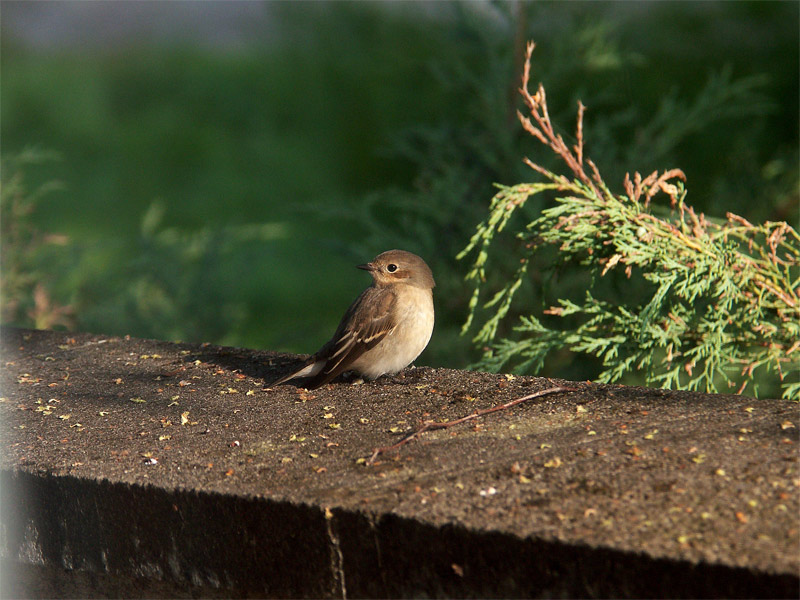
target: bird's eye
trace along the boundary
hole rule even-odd
[[[389,264],[387,267],[387,271],[391,273],[395,272],[397,269],[398,268],[397,265],[393,264]]]

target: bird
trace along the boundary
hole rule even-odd
[[[434,328],[433,290],[435,283],[431,270],[422,258],[410,252],[395,249],[381,253],[370,262],[356,266],[371,273],[373,281],[348,308],[331,339],[327,342],[297,370],[273,382],[270,386],[276,386],[297,378],[307,378],[302,387],[311,390],[326,384],[345,371],[356,371],[363,379],[372,380],[385,374],[395,374],[413,362],[428,345]]]

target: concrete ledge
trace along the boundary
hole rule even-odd
[[[800,473],[796,464],[800,407],[790,402],[583,384],[577,392],[551,396],[479,419],[476,425],[431,433],[366,467],[357,461],[427,419],[450,419],[551,386],[547,380],[425,368],[364,385],[334,384],[310,393],[287,386],[266,390],[262,383],[283,372],[296,357],[248,350],[4,328],[1,412],[4,450],[0,466],[0,547],[4,596],[247,597],[499,597],[797,597],[800,580]]]

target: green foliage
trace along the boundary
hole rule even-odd
[[[31,144],[56,150],[63,159],[26,170],[26,181],[34,191],[54,178],[63,182],[62,193],[48,195],[46,208],[32,213],[29,222],[39,230],[56,233],[70,243],[51,249],[57,260],[41,261],[26,273],[75,310],[71,326],[89,331],[305,351],[323,342],[348,304],[369,279],[352,267],[367,258],[331,249],[330,238],[348,238],[355,228],[309,214],[312,203],[341,208],[376,185],[408,177],[404,164],[376,153],[375,144],[422,117],[436,117],[435,91],[417,69],[418,57],[432,52],[426,30],[399,16],[392,18],[350,6],[287,5],[276,5],[269,27],[281,32],[281,38],[235,50],[199,47],[136,46],[104,52],[65,48],[56,55],[14,48],[9,34],[3,36],[1,101],[3,157],[11,160]],[[16,299],[22,308],[17,323],[33,324],[26,314],[33,305],[33,285],[23,289],[4,286],[4,300]],[[326,272],[342,274],[318,286],[317,277]],[[308,33],[309,43],[298,44],[294,32]],[[4,169],[2,182],[5,190],[12,170]]]
[[[30,171],[52,165],[57,157],[51,154],[30,150],[4,159],[0,187],[0,205],[2,221],[2,318],[5,323],[48,329],[55,327],[74,328],[78,319],[82,328],[113,333],[134,332],[140,336],[202,339],[206,334],[221,340],[238,328],[246,328],[246,307],[232,300],[229,290],[247,288],[247,281],[237,280],[232,264],[249,260],[252,250],[286,238],[285,225],[274,222],[208,227],[192,231],[169,226],[164,222],[165,206],[155,201],[143,215],[134,257],[123,244],[107,241],[99,244],[41,231],[36,224],[36,214],[45,208],[54,191],[64,191],[60,183],[51,182],[30,190],[26,182]]]
[[[583,106],[579,105],[576,144],[570,148],[552,127],[543,86],[532,95],[528,90],[531,44],[525,70],[522,93],[530,116],[519,115],[525,130],[555,153],[567,166],[572,178],[557,174],[527,160],[548,182],[502,187],[492,200],[489,217],[481,224],[460,257],[477,252],[468,277],[475,285],[465,330],[471,325],[484,291],[497,240],[514,214],[533,196],[554,190],[555,203],[517,232],[519,266],[502,287],[482,307],[492,309],[474,338],[478,344],[491,344],[479,365],[496,371],[511,364],[517,372],[541,370],[549,353],[565,348],[598,358],[602,365],[599,381],[616,382],[631,373],[642,373],[648,383],[679,389],[773,393],[780,378],[785,397],[800,398],[800,235],[785,222],[769,222],[757,226],[729,212],[724,222],[709,219],[686,204],[685,176],[680,170],[624,177],[624,195],[611,192],[594,163],[584,155]],[[499,327],[509,316],[516,294],[526,278],[534,256],[544,246],[557,247],[562,262],[590,272],[592,281],[582,300],[561,299],[544,313],[560,318],[562,327],[550,327],[534,316],[521,316],[512,336],[495,342]],[[594,297],[603,291],[601,279],[620,270],[628,280],[643,279],[644,296],[635,293],[619,295],[611,302]],[[664,194],[670,196],[670,212],[651,206],[651,201]]]
[[[635,162],[643,168],[658,168],[667,161],[702,165],[703,170],[691,169],[694,189],[721,188],[731,176],[726,160],[708,164],[707,152],[694,152],[698,139],[724,139],[735,130],[737,147],[758,148],[765,123],[770,123],[777,104],[767,77],[759,73],[734,77],[732,68],[716,61],[696,74],[696,59],[680,64],[679,86],[647,74],[665,69],[622,44],[629,30],[598,17],[575,18],[567,4],[552,13],[546,5],[496,5],[494,28],[462,7],[453,18],[451,32],[460,41],[457,53],[444,48],[428,65],[450,110],[435,122],[412,127],[389,147],[392,156],[412,163],[416,176],[407,184],[369,193],[360,204],[337,208],[321,207],[319,212],[327,218],[346,219],[367,230],[364,238],[347,242],[354,254],[366,255],[386,247],[407,247],[427,257],[437,277],[437,330],[425,358],[435,364],[459,366],[476,361],[482,349],[459,343],[457,332],[470,308],[461,277],[463,266],[454,259],[485,212],[485,199],[494,192],[492,182],[522,181],[527,170],[518,158],[528,150],[530,140],[521,135],[515,115],[518,96],[516,82],[522,61],[526,15],[529,23],[558,22],[560,28],[544,31],[546,58],[541,61],[541,76],[570,98],[578,90],[594,109],[585,131],[603,171],[621,179],[625,172],[619,166]],[[794,210],[794,149],[777,143],[763,152],[777,167],[769,200],[756,205],[741,196],[752,186],[769,184],[758,169],[745,174],[741,165],[736,171],[743,184],[723,197],[705,193],[696,202],[713,212],[723,204],[748,205],[748,215],[774,216],[784,209]],[[583,271],[551,268],[555,252],[542,250],[532,258],[531,285],[519,285],[517,306],[495,308],[511,310],[513,318],[497,322],[501,334],[510,335],[510,322],[525,314],[526,307],[543,301],[545,294],[569,295],[586,289],[589,283]],[[495,238],[493,269],[487,274],[486,290],[499,290],[514,274],[520,257],[513,239]],[[563,353],[550,359],[544,371],[578,379],[592,376],[594,366],[584,361],[573,361]],[[534,219],[547,205],[547,196],[533,193],[518,212],[493,218]],[[626,283],[624,288],[604,282],[607,294],[642,294],[640,280]],[[555,169],[544,155],[536,160]],[[630,89],[632,78],[638,77],[635,90]],[[566,104],[554,112],[566,113]],[[765,161],[762,155],[749,162]]]
[[[71,307],[70,324],[77,329],[305,352],[325,341],[345,308],[368,279],[352,266],[389,247],[403,247],[424,255],[436,274],[437,329],[421,363],[464,367],[481,354],[459,335],[470,297],[463,283],[464,264],[454,259],[484,215],[496,181],[507,185],[526,180],[528,168],[518,160],[531,149],[515,117],[525,39],[534,36],[542,43],[541,75],[553,95],[552,116],[565,122],[579,96],[592,108],[585,132],[599,167],[609,181],[620,181],[629,163],[646,172],[671,164],[682,164],[692,184],[692,206],[711,215],[734,211],[754,222],[792,220],[797,208],[797,4],[788,3],[656,3],[644,11],[619,3],[279,3],[269,5],[265,22],[247,23],[253,38],[236,48],[182,38],[154,44],[141,37],[113,47],[91,45],[34,50],[14,43],[11,17],[3,20],[0,110],[4,160],[32,145],[57,151],[62,160],[26,168],[25,183],[33,191],[57,178],[63,191],[46,196],[27,221],[45,239],[23,271],[42,284],[52,307]],[[560,265],[555,249],[543,246],[535,255],[495,338],[511,338],[517,320],[564,297],[581,305],[592,274]],[[495,295],[519,267],[516,238],[496,236],[485,291]],[[594,376],[603,365],[559,351],[549,353],[543,372],[576,379]],[[649,283],[641,277],[619,278],[614,268],[597,281],[596,297],[609,302],[621,295],[642,298]],[[538,193],[512,214],[506,233],[538,218],[550,199]],[[18,322],[31,322],[27,312],[35,307],[34,286],[3,289],[3,301],[18,299]],[[541,155],[536,162],[554,170],[556,159]],[[5,189],[12,171],[5,168],[1,180]],[[541,322],[549,328],[556,317],[546,314]]]
[[[135,258],[128,260],[121,254],[121,279],[107,280],[101,271],[83,270],[84,277],[80,286],[79,305],[83,307],[82,320],[86,323],[113,323],[121,330],[137,330],[141,336],[175,339],[202,339],[207,336],[222,341],[233,331],[246,326],[247,307],[242,296],[231,295],[231,289],[248,289],[248,282],[237,275],[245,269],[238,265],[249,258],[253,248],[263,248],[286,237],[285,225],[275,222],[227,225],[188,230],[171,226],[164,219],[166,208],[161,202],[154,202],[143,216]],[[82,262],[90,262],[93,253],[84,247]],[[112,248],[103,248],[103,255],[115,255]]]
[[[57,326],[68,327],[73,326],[73,308],[53,300],[51,296],[49,271],[52,267],[53,248],[68,244],[66,236],[45,233],[38,227],[35,219],[37,210],[60,186],[58,182],[50,181],[31,189],[25,179],[25,169],[55,161],[58,157],[54,154],[33,150],[28,150],[17,156],[4,159],[2,165],[2,182],[0,189],[0,286],[2,292],[1,308],[3,322],[49,329]]]

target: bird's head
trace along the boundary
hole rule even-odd
[[[370,271],[376,285],[390,285],[400,283],[411,285],[425,289],[433,289],[435,282],[431,270],[422,258],[412,253],[401,250],[391,250],[382,253],[366,264],[358,265],[358,268]]]

